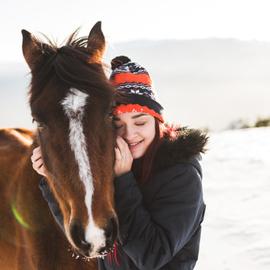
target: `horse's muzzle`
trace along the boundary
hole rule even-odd
[[[85,233],[83,228],[81,224],[78,220],[74,220],[71,222],[70,229],[70,233],[72,240],[76,247],[78,251],[82,256],[89,257],[91,253],[93,248],[90,243],[85,240]],[[106,242],[105,246],[100,248],[96,251],[98,253],[95,255],[105,255],[109,253],[113,248],[114,243],[118,235],[118,220],[116,217],[112,217],[109,221],[107,227],[105,228],[105,232]]]

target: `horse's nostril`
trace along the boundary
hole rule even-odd
[[[86,240],[81,240],[81,247],[82,249],[87,251],[90,250],[91,245],[89,245],[91,244],[85,241]]]
[[[86,254],[88,254],[89,251],[91,247],[90,243],[86,242],[85,238],[84,237],[84,231],[82,226],[80,222],[75,220],[74,219],[71,223],[70,227],[70,231],[72,239],[74,243],[79,250]]]
[[[107,251],[106,247],[102,247],[98,252],[100,254],[108,252]]]

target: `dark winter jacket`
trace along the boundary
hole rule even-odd
[[[123,270],[133,270],[137,269],[146,270],[189,270],[193,269],[198,258],[201,229],[201,224],[203,220],[205,211],[205,204],[203,200],[202,183],[202,171],[199,161],[201,157],[200,153],[205,151],[207,137],[198,130],[187,129],[183,128],[179,130],[175,139],[165,135],[154,160],[153,171],[150,181],[139,187],[132,172],[127,173],[115,179],[115,201],[119,222],[119,238],[117,248],[117,258],[112,261],[108,255],[104,260],[98,258],[99,270],[108,270],[112,269]],[[57,204],[50,196],[50,192],[46,187],[45,182],[41,181],[40,187],[45,198],[48,202],[52,212],[61,227],[62,221],[57,210]]]
[[[201,224],[203,220],[205,211],[205,204],[203,200],[202,183],[202,171],[199,162],[201,157],[200,152],[204,152],[207,139],[199,130],[181,129],[175,139],[165,137],[162,144],[157,153],[154,163],[154,172],[150,181],[142,187],[139,187],[132,172],[127,173],[115,179],[115,198],[116,208],[119,220],[120,240],[117,248],[118,258],[112,262],[107,257],[103,260],[98,258],[100,270],[116,269],[121,270],[133,269],[150,270],[189,270],[193,269],[198,258],[201,229]]]

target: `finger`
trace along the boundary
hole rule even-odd
[[[38,169],[35,163],[33,163],[32,166],[34,170],[38,172],[38,171],[39,167]]]
[[[129,147],[127,143],[123,138],[119,136],[119,143],[121,146],[121,150],[124,154],[125,157],[130,157],[128,158],[132,157],[132,155]]]
[[[34,170],[39,174],[45,176],[47,176],[45,167],[43,164],[42,166],[38,168],[35,166],[33,166]]]
[[[40,159],[39,160],[35,162],[36,167],[38,168],[42,166],[43,165],[43,161],[44,160]]]
[[[39,170],[39,174],[44,175],[42,176],[47,176],[47,172],[45,167],[43,164]]]
[[[42,153],[41,152],[41,147],[39,147],[41,146],[37,147],[37,154],[38,152],[41,156]]]
[[[117,140],[117,144],[121,152],[121,154],[125,156],[129,154],[127,153],[130,152],[128,145],[122,137],[118,136]]]
[[[116,160],[120,161],[122,158],[120,150],[116,147],[115,148],[115,156]]]
[[[30,160],[34,161],[39,159],[42,158],[41,154],[37,153],[33,153],[35,154],[32,154],[32,159]]]
[[[36,164],[32,164],[33,169],[37,172],[39,173],[40,167],[39,168]]]
[[[38,153],[41,149],[39,145],[38,147],[37,147],[33,149],[33,153]]]
[[[41,159],[41,156],[37,155],[32,155],[31,158],[32,163],[36,162],[37,160]]]
[[[117,142],[117,147],[116,148],[118,149],[121,156],[123,159],[124,153],[124,147],[121,143],[120,139],[118,138],[117,137],[116,144]]]
[[[127,142],[121,137],[119,135],[119,139],[120,143],[124,146],[123,147],[129,150],[129,146]]]
[[[123,147],[122,139],[119,135],[116,140],[117,145],[120,150],[122,149],[120,148],[124,148]]]
[[[33,156],[36,157],[37,160],[39,157],[42,157],[41,149],[42,148],[38,147],[34,149],[33,152]]]
[[[40,147],[38,148],[34,148],[32,154],[32,155],[36,160],[37,158],[35,157],[41,157],[42,156],[41,152]]]
[[[124,146],[128,146],[127,142],[120,136],[118,136],[118,140],[120,144]]]

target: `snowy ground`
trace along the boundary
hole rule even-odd
[[[202,227],[203,227],[199,260],[195,269],[200,270],[270,270],[270,160],[269,156],[270,152],[270,128],[258,128],[254,129],[227,131],[219,133],[210,134],[209,151],[203,157],[202,165],[204,171],[203,184],[205,201],[207,205],[205,219]]]

